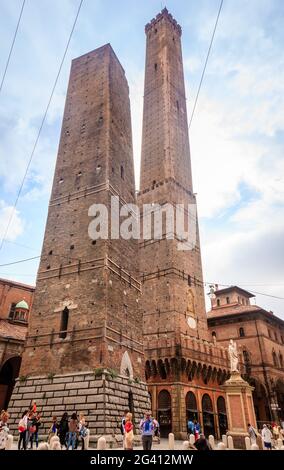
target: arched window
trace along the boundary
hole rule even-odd
[[[226,303],[229,304],[230,302],[230,298],[228,297],[226,297]]]
[[[217,299],[217,305],[219,308],[220,304],[220,299]]]
[[[226,406],[224,397],[220,396],[219,396],[217,400],[217,405],[218,419],[219,425],[220,435],[226,434],[228,425],[227,424]]]
[[[245,335],[244,328],[242,327],[240,328],[239,329],[239,335],[240,337],[244,337]]]
[[[274,335],[276,343],[278,340],[277,333],[278,332],[274,331]]]
[[[67,307],[65,307],[62,313],[61,317],[61,321],[59,337],[63,339],[65,339],[67,335],[68,322],[69,318],[69,311]]]
[[[283,357],[281,353],[279,355],[279,359],[280,367],[283,368]]]
[[[198,414],[197,403],[196,398],[193,392],[189,391],[186,396],[185,403],[186,401],[186,413],[187,423],[190,419],[191,421],[198,420]]]
[[[158,421],[160,424],[160,428],[161,436],[163,437],[167,437],[172,428],[171,419],[171,397],[170,393],[166,390],[162,390],[159,392],[158,399]]]
[[[213,413],[213,406],[212,401],[208,394],[204,394],[202,398],[202,410],[206,412]]]
[[[214,332],[213,330],[212,335],[213,340],[216,339],[217,336],[215,330]]]
[[[204,394],[202,398],[202,407],[203,421],[204,433],[207,438],[210,434],[215,435],[214,415],[213,410],[213,406],[212,401],[209,395],[208,394]]]

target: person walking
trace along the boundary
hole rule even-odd
[[[155,429],[155,425],[153,420],[151,417],[151,412],[146,412],[145,415],[144,419],[141,420],[140,424],[140,428],[142,435],[142,440],[143,450],[151,450],[154,431]]]
[[[36,449],[38,449],[38,434],[39,428],[41,425],[41,415],[40,413],[36,413],[33,418],[32,423],[32,431],[33,431],[30,435],[30,449],[33,449],[33,443],[35,440],[36,445]]]
[[[68,451],[71,444],[72,450],[76,449],[75,448],[76,442],[79,425],[77,415],[75,412],[71,415],[71,418],[69,424],[69,428],[67,444],[67,449]]]
[[[53,416],[52,421],[51,428],[50,426],[48,438],[48,443],[50,443],[50,439],[54,436],[57,435],[59,424],[58,426],[57,417],[55,416]]]
[[[126,417],[129,412],[128,408],[127,410],[126,408],[124,411],[124,414],[121,420],[120,428],[122,436],[123,436],[123,449],[125,449],[125,429]]]
[[[266,424],[263,424],[262,434],[262,438],[264,445],[265,449],[268,450],[272,450],[272,434],[270,430],[268,428]]]
[[[61,447],[65,446],[66,448],[67,446],[67,435],[69,431],[68,413],[66,412],[64,412],[60,421],[58,429],[58,434],[60,441]]]
[[[87,427],[86,421],[85,417],[83,413],[80,413],[79,418],[79,435],[81,439],[82,445],[81,450],[85,450],[85,439],[87,436],[89,432],[89,430]]]
[[[9,431],[8,424],[9,414],[7,411],[3,410],[2,411],[0,415],[0,450],[5,450],[8,440]]]
[[[19,422],[18,427],[19,433],[18,450],[21,450],[21,444],[23,444],[23,449],[26,450],[26,444],[27,424],[29,411],[27,409],[22,415],[22,417]]]
[[[194,431],[195,441],[197,441],[199,439],[201,431],[201,427],[198,421],[196,420],[194,420]]]
[[[133,450],[133,444],[134,436],[133,429],[134,427],[132,421],[132,413],[128,412],[126,416],[125,427],[125,450]]]
[[[250,423],[247,424],[248,429],[248,433],[251,441],[251,444],[256,444],[257,437],[257,433],[256,431]]]
[[[188,435],[189,437],[192,433],[194,436],[194,424],[192,420],[190,418],[187,423]]]

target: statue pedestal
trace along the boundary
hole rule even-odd
[[[248,422],[256,429],[256,421],[253,403],[252,392],[254,388],[241,378],[240,372],[231,372],[231,377],[223,384],[226,394],[227,407],[228,427],[228,435],[232,436],[234,443],[234,447],[240,449],[245,449],[245,438],[248,436],[247,427]]]

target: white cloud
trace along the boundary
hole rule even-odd
[[[6,205],[4,201],[0,200],[0,241],[4,237],[5,233],[7,227],[12,214],[13,214],[9,230],[6,236],[7,240],[13,241],[23,233],[25,225],[25,221],[21,217],[19,211],[15,210],[13,213],[13,206]]]

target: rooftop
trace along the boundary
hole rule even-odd
[[[14,281],[8,279],[0,278],[0,284],[3,284],[12,286],[25,289],[26,290],[34,291],[35,290],[35,286],[33,286],[29,285]]]
[[[171,23],[181,36],[182,31],[181,27],[173,17],[168,11],[165,7],[161,12],[157,14],[155,18],[153,18],[150,22],[146,24],[145,29],[146,34],[148,32],[161,21],[161,20],[166,19]]]
[[[226,294],[232,292],[232,291],[236,291],[242,295],[243,295],[249,298],[255,297],[255,295],[237,286],[231,286],[229,287],[217,290],[214,292],[217,297],[220,295]]]

